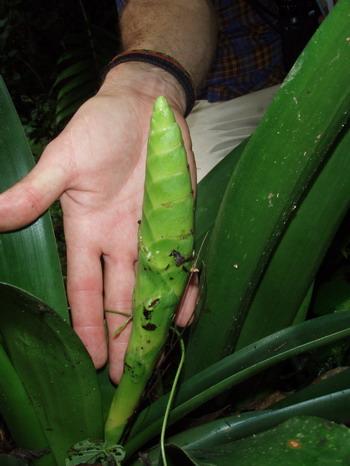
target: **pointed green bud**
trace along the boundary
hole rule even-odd
[[[151,122],[151,131],[161,131],[167,128],[175,122],[175,118],[172,110],[165,97],[160,95],[156,100],[153,108],[153,112]]]

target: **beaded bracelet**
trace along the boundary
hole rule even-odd
[[[175,77],[182,87],[185,93],[186,103],[185,118],[191,111],[195,102],[195,94],[192,80],[188,72],[184,69],[182,65],[173,58],[163,53],[144,49],[137,49],[124,52],[113,58],[107,66],[105,74],[113,68],[122,63],[129,62],[139,62],[148,63],[163,69],[168,72],[174,77]]]

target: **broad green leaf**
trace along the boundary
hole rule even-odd
[[[228,356],[187,380],[180,387],[174,402],[174,406],[170,415],[169,424],[173,423],[206,402],[241,382],[262,371],[278,363],[291,357],[323,346],[336,341],[346,338],[350,335],[350,312],[344,312],[313,319],[275,333]],[[130,439],[126,446],[129,452],[134,452],[148,440],[159,433],[162,419],[168,397],[167,395],[162,397],[140,413],[130,435]]]
[[[30,226],[14,232],[0,234],[0,281],[7,282],[24,289],[45,302],[65,320],[69,320],[66,298],[63,281],[52,225],[49,215],[45,214]],[[1,192],[7,189],[29,172],[34,165],[34,161],[22,127],[4,83],[0,77],[0,188]]]
[[[200,448],[181,448],[182,458],[191,458],[189,464],[201,466],[208,465],[233,466],[281,466],[332,466],[336,464],[347,465],[350,453],[350,430],[344,426],[317,417],[303,416],[292,418],[273,428],[250,437],[233,442],[228,442],[219,446],[204,446]],[[177,459],[175,464],[188,464],[180,462],[181,452],[168,449],[169,459],[174,455]]]
[[[7,425],[12,437],[18,446],[23,449],[29,449],[37,451],[49,450],[49,445],[44,431],[38,420],[31,401],[27,394],[19,377],[11,363],[2,345],[0,345],[0,413]],[[42,459],[35,462],[35,466],[51,466],[57,464],[52,455],[47,453]],[[0,465],[4,464],[0,461]]]
[[[206,296],[199,308],[200,317],[193,328],[187,349],[188,356],[185,367],[186,378],[190,376],[230,353],[234,348],[254,295],[273,253],[295,212],[295,206],[299,206],[315,176],[325,162],[328,150],[347,121],[350,104],[350,49],[348,40],[350,4],[347,0],[341,0],[322,24],[293,67],[242,154],[229,182],[212,232],[205,262],[207,285]],[[324,66],[331,61],[333,66]]]
[[[347,129],[301,204],[272,257],[254,297],[243,325],[236,346],[236,350],[278,330],[292,324],[306,294],[315,277],[318,269],[339,226],[350,206],[350,184],[348,175],[350,171],[350,130]]]
[[[103,435],[103,426],[101,400],[95,369],[84,347],[72,328],[43,303],[32,296],[17,288],[4,284],[0,284],[1,307],[0,320],[0,327],[10,359],[23,384],[41,425],[45,432],[51,449],[59,466],[63,465],[66,452],[73,444],[86,438],[101,439]]]

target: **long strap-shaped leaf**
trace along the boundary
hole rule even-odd
[[[87,438],[101,439],[103,434],[103,424],[100,394],[95,370],[89,357],[81,342],[71,327],[42,302],[22,290],[8,285],[0,284],[1,307],[0,318],[0,326],[4,339],[4,345],[11,361],[31,401],[37,417],[45,433],[51,450],[59,466],[64,464],[66,452],[74,444]],[[17,423],[18,419],[11,420],[11,416],[6,417],[11,431],[12,421]]]
[[[49,445],[44,431],[38,420],[31,401],[28,396],[19,377],[11,363],[2,345],[0,345],[0,412],[10,430],[12,437],[20,447],[36,451],[49,450]],[[35,462],[35,466],[51,466],[58,465],[50,452]]]
[[[269,410],[249,412],[238,415],[222,418],[180,433],[170,438],[169,442],[180,445],[207,446],[216,445],[244,437],[274,426],[291,416],[304,415],[317,415],[338,422],[349,422],[349,410],[345,408],[350,405],[350,391],[349,387],[350,377],[349,369],[318,383],[312,384],[279,402]]]
[[[244,348],[214,364],[191,378],[182,384],[177,395],[170,417],[169,422],[173,423],[181,417],[197,408],[209,400],[235,385],[268,368],[288,358],[350,336],[350,311],[314,319],[278,332]],[[132,453],[159,432],[168,396],[164,396],[140,413],[131,433],[130,441],[126,444],[128,452]]]
[[[327,157],[327,151],[349,116],[350,102],[350,49],[349,38],[350,4],[348,0],[340,0],[332,13],[322,24],[290,72],[258,128],[249,141],[234,171],[222,202],[211,238],[206,264],[207,284],[207,294],[200,313],[200,317],[192,335],[187,350],[188,356],[185,369],[187,377],[230,353],[235,346],[240,331],[258,284],[274,250],[313,178]]]
[[[49,215],[45,214],[32,225],[15,232],[0,234],[0,281],[10,283],[26,290],[46,303],[66,320],[68,320],[68,311],[62,275],[52,225]],[[4,83],[0,76],[0,192],[4,191],[25,175],[34,165],[34,161],[22,127]]]
[[[258,288],[241,331],[236,347],[238,349],[278,330],[292,324],[301,303],[317,272],[319,266],[341,222],[350,207],[350,184],[349,180],[350,168],[350,130],[347,130],[301,205],[272,257],[271,261]]]

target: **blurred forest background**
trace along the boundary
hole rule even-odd
[[[29,139],[35,156],[39,155],[43,147],[60,129],[75,107],[95,92],[101,79],[103,68],[118,50],[117,13],[114,0],[60,0],[59,2],[51,0],[37,0],[30,2],[23,0],[0,0],[0,72],[10,92]]]

